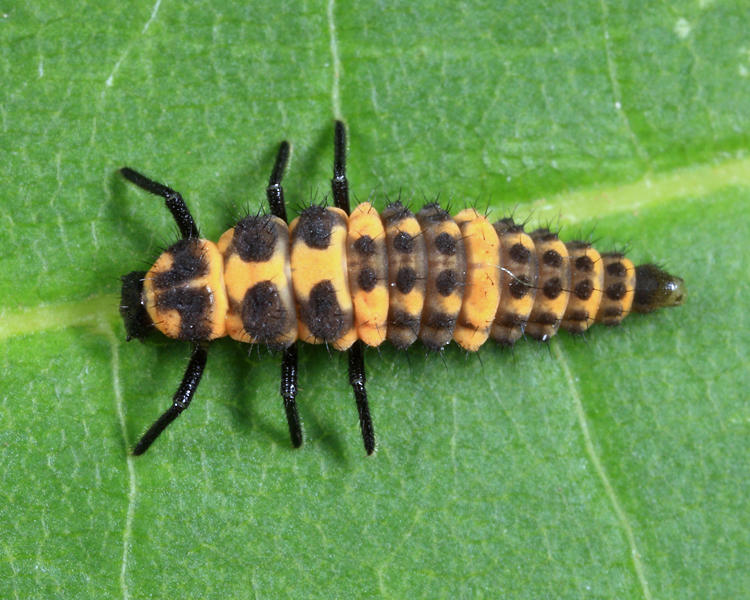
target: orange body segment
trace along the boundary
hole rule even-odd
[[[496,231],[486,218],[473,209],[465,209],[453,218],[459,226],[463,238],[466,256],[466,278],[462,304],[453,334],[453,338],[460,346],[468,351],[476,351],[487,341],[500,299],[500,276],[499,261],[500,243]]]

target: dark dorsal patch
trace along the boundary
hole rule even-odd
[[[365,256],[372,256],[376,251],[376,246],[373,238],[368,235],[363,235],[358,239],[354,242],[353,247],[360,255]]]
[[[519,264],[525,264],[529,262],[531,254],[530,250],[527,247],[520,243],[516,243],[510,248],[509,255],[511,259],[515,262]]]
[[[453,331],[456,321],[456,316],[442,312],[436,312],[431,314],[428,318],[423,321],[423,326],[438,330],[444,330]],[[422,338],[423,343],[429,346],[428,342],[425,341],[425,338]],[[433,349],[439,349],[445,344],[441,344]]]
[[[614,262],[606,265],[606,273],[614,277],[619,277],[621,278],[626,276],[627,270],[624,264],[620,262]]]
[[[612,306],[604,309],[604,317],[609,318],[618,318],[622,316],[623,310],[621,306]]]
[[[420,327],[420,319],[419,315],[414,315],[401,310],[390,310],[388,318],[387,336],[392,345],[399,349],[406,349],[416,340]]]
[[[153,285],[156,290],[175,287],[206,275],[209,269],[209,264],[202,252],[202,245],[199,239],[193,238],[188,238],[179,241],[167,249],[165,253],[170,254],[174,262],[169,270],[156,274],[153,278]]]
[[[584,272],[591,272],[594,267],[594,263],[591,258],[586,255],[578,257],[575,261],[575,266],[576,270]]]
[[[563,260],[561,255],[556,251],[551,249],[544,252],[542,258],[542,262],[546,265],[550,267],[557,268],[561,266]]]
[[[558,297],[563,290],[562,283],[558,277],[553,277],[545,282],[543,288],[543,292],[546,297],[550,299],[554,299]]]
[[[436,236],[434,243],[437,250],[442,254],[448,256],[452,256],[456,254],[457,248],[457,244],[455,239],[450,234],[443,232]]]
[[[430,203],[426,205],[419,211],[418,218],[424,230],[424,223],[428,222],[431,224],[437,224],[446,221],[451,220],[451,215],[436,202],[434,203]]]
[[[513,312],[507,312],[502,315],[501,324],[507,327],[521,327],[525,326],[527,322],[527,318],[523,315]]]
[[[558,239],[557,233],[553,232],[546,228],[540,228],[531,233],[532,238],[536,241],[546,242],[551,241]]]
[[[510,281],[509,288],[512,298],[521,299],[529,292],[530,286],[530,280],[528,276],[524,275],[520,275],[515,277]]]
[[[311,290],[308,301],[300,305],[300,319],[306,324],[313,336],[328,342],[332,342],[338,339],[344,332],[346,325],[343,312],[337,300],[333,285],[330,280],[324,280],[315,285]]]
[[[401,203],[398,201],[389,204],[383,212],[381,216],[386,226],[390,225],[397,222],[414,216],[412,212]]]
[[[565,243],[569,250],[572,250],[576,251],[590,248],[591,244],[587,242],[575,240],[573,241]]]
[[[259,342],[270,343],[279,338],[287,329],[287,317],[286,310],[276,286],[269,281],[262,281],[253,286],[245,293],[241,306],[241,318],[245,331]]]
[[[558,324],[559,320],[555,314],[547,311],[541,313],[536,317],[535,322],[541,325],[548,325],[553,326]]]
[[[275,222],[268,216],[248,216],[243,219],[234,227],[233,248],[244,262],[254,262],[258,263],[268,261],[273,255],[278,237],[278,233]]]
[[[522,233],[524,230],[523,224],[516,224],[512,217],[506,217],[495,222],[493,226],[500,237],[501,236],[506,233]]]
[[[357,281],[361,290],[368,293],[374,289],[378,281],[377,276],[373,268],[369,267],[363,267],[358,274]]]
[[[331,234],[334,224],[334,213],[321,206],[309,206],[300,214],[296,233],[304,242],[309,247],[317,249],[324,249],[328,247],[330,243]]]
[[[404,294],[408,294],[413,288],[417,279],[416,271],[410,267],[403,267],[398,270],[396,277],[396,286],[399,291]]]
[[[446,297],[451,295],[461,282],[456,272],[450,268],[440,272],[436,278],[436,288],[439,294]]]
[[[627,289],[624,283],[620,282],[615,282],[617,283],[613,283],[607,287],[605,292],[608,298],[615,301],[618,301],[625,297]]]
[[[571,321],[582,322],[589,320],[589,311],[582,309],[577,309],[572,311],[569,315],[566,315],[566,319]]]
[[[400,232],[395,235],[393,242],[394,249],[400,252],[407,254],[412,252],[414,248],[414,238],[408,233],[404,232]]]
[[[180,315],[180,331],[178,339],[192,341],[209,340],[211,332],[211,325],[209,319],[212,303],[211,295],[206,288],[174,287],[161,292],[156,295],[156,307],[158,312],[174,310]]]
[[[584,279],[576,284],[574,291],[576,297],[582,300],[588,300],[591,296],[594,290],[593,282],[589,279]]]

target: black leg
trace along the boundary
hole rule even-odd
[[[144,453],[161,433],[188,407],[197,388],[204,370],[207,358],[207,347],[203,344],[195,344],[191,358],[181,383],[173,398],[173,404],[157,419],[140,439],[133,450],[133,455],[140,455]]]
[[[297,345],[294,343],[284,351],[281,367],[281,382],[280,389],[288,423],[291,441],[294,447],[300,447],[304,441],[296,403],[298,359]],[[282,141],[280,145],[266,192],[269,206],[272,214],[288,223],[285,205],[283,189],[281,182],[290,154],[290,144],[286,141]]]
[[[337,207],[345,211],[347,215],[350,213],[350,208],[348,188],[348,183],[345,172],[346,154],[346,131],[344,123],[338,120],[335,122],[334,145],[334,166],[333,177],[331,181],[334,204]]]
[[[136,185],[153,194],[164,198],[167,207],[173,216],[179,228],[183,238],[199,238],[199,233],[193,218],[184,201],[179,193],[164,185],[154,181],[135,171],[127,167],[123,167],[119,171],[124,177]]]
[[[272,214],[288,223],[285,206],[283,189],[281,185],[281,180],[289,158],[290,152],[290,144],[286,141],[282,141],[280,145],[276,159],[266,192],[269,205]]]
[[[361,431],[366,452],[369,456],[374,452],[375,446],[374,430],[370,413],[365,384],[366,378],[364,361],[363,344],[358,339],[348,351],[349,381],[352,386],[358,411]],[[350,214],[348,183],[346,176],[346,130],[343,122],[338,120],[335,122],[334,143],[334,164],[333,177],[331,181],[333,197],[335,206]]]
[[[288,423],[291,441],[294,447],[300,447],[303,442],[303,437],[296,403],[297,385],[297,369],[298,361],[297,344],[295,343],[288,348],[284,352],[281,368],[281,393]]]
[[[370,455],[374,452],[375,446],[375,438],[373,425],[369,409],[365,384],[366,380],[363,350],[363,343],[358,339],[348,351],[349,373],[349,379],[353,389],[359,416],[360,427],[364,445],[367,454]]]

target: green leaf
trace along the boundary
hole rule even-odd
[[[250,6],[162,2],[134,5],[104,2],[12,4],[0,14],[1,122],[0,391],[0,598],[157,597],[557,597],[734,598],[750,589],[747,465],[749,364],[750,23],[743,3],[464,2],[433,9],[430,4],[254,3]],[[349,178],[354,195],[382,206],[398,194],[417,205],[438,195],[455,209],[469,204],[563,226],[563,238],[590,237],[603,249],[627,245],[636,262],[658,261],[685,278],[689,296],[684,307],[630,318],[619,329],[595,328],[582,339],[561,334],[547,346],[524,340],[511,352],[487,345],[477,357],[450,347],[439,358],[420,349],[367,351],[368,383],[379,448],[372,459],[364,456],[343,355],[312,346],[301,347],[299,404],[307,441],[301,450],[291,449],[278,393],[278,358],[223,339],[212,346],[207,370],[193,405],[140,459],[127,455],[134,441],[168,404],[189,357],[189,347],[164,339],[126,344],[118,313],[119,275],[146,266],[176,234],[163,203],[123,182],[115,170],[126,164],[181,190],[206,236],[215,239],[246,210],[258,211],[278,143],[290,139],[294,156],[283,185],[293,211],[330,190],[333,115],[345,117],[350,131]]]

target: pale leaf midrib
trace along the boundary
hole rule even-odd
[[[705,196],[724,188],[736,186],[750,186],[750,158],[739,158],[707,165],[679,169],[647,176],[630,184],[589,188],[555,195],[548,199],[538,199],[522,206],[524,210],[530,210],[533,215],[532,221],[542,223],[552,221],[573,224],[615,215],[629,213],[670,203],[679,199]],[[15,308],[5,307],[0,309],[0,340],[21,335],[85,325],[101,329],[116,320],[119,299],[115,294],[93,295],[81,300]]]

